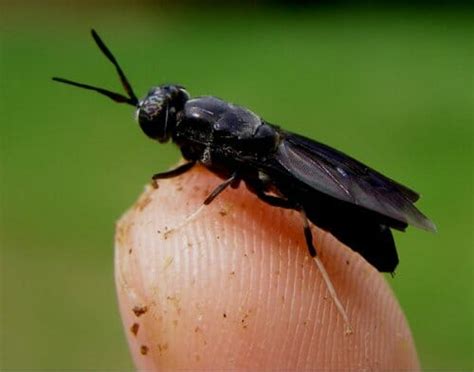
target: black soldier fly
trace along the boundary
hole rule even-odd
[[[435,225],[413,205],[420,198],[416,192],[396,182],[337,150],[318,142],[290,132],[267,122],[249,110],[211,96],[200,97],[192,99],[183,86],[171,84],[153,87],[142,101],[138,99],[115,58],[94,30],[91,34],[99,48],[115,67],[127,96],[101,88],[56,77],[52,80],[98,92],[120,103],[125,103],[136,107],[139,125],[147,136],[161,143],[172,141],[179,147],[186,162],[174,169],[153,175],[153,180],[175,177],[189,171],[196,163],[200,163],[224,180],[204,201],[203,205],[208,205],[229,186],[237,187],[241,181],[263,201],[273,206],[295,210],[301,213],[303,221],[303,232],[310,255],[314,257],[339,310],[347,323],[347,316],[317,255],[309,222],[329,232],[340,241],[357,252],[381,272],[393,272],[399,261],[391,229],[403,231],[410,225],[430,231],[435,231]]]

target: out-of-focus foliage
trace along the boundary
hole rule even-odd
[[[427,8],[388,9],[315,7],[287,10],[280,4],[277,8],[258,6],[244,9],[208,7],[200,10],[182,2],[174,11],[146,1],[137,6],[108,2],[30,3],[4,5],[0,30],[0,145],[1,345],[0,367],[4,369],[131,369],[131,365],[116,305],[112,268],[114,221],[133,203],[152,173],[165,169],[177,161],[178,153],[174,147],[151,143],[139,130],[129,106],[116,105],[99,95],[51,83],[50,76],[57,75],[120,91],[114,70],[99,52],[89,36],[89,27],[96,27],[123,65],[137,92],[144,94],[151,85],[169,81],[183,83],[193,95],[211,94],[247,106],[270,121],[335,146],[424,194],[418,206],[438,224],[439,234],[430,234],[414,229],[396,236],[401,262],[395,278],[389,278],[411,325],[425,369],[471,369],[473,365],[473,135],[473,12],[468,8],[431,9]]]

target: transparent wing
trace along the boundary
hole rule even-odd
[[[416,192],[388,178],[341,152],[323,144],[295,134],[283,132],[285,138],[279,146],[274,160],[289,173],[312,188],[336,198],[374,211],[402,222],[430,231],[436,231],[435,225],[412,204],[420,198]]]

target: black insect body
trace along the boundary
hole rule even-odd
[[[207,205],[228,186],[237,186],[241,181],[262,200],[270,205],[299,211],[302,215],[306,242],[311,255],[316,256],[308,220],[332,234],[339,240],[359,253],[370,263],[380,271],[393,272],[399,262],[391,229],[404,231],[409,224],[426,230],[435,231],[435,225],[414,207],[419,197],[417,193],[390,179],[341,152],[318,142],[284,130],[267,122],[249,110],[211,96],[192,99],[185,89],[178,85],[161,85],[151,89],[143,100],[138,100],[118,63],[96,33],[92,30],[92,36],[101,50],[115,66],[128,97],[104,89],[59,78],[52,78],[57,81],[96,91],[118,102],[127,103],[136,107],[139,124],[146,135],[160,142],[172,141],[180,147],[183,156],[188,162],[170,171],[153,175],[154,180],[177,176],[191,169],[194,164],[200,163],[225,180],[209,196],[203,203]]]

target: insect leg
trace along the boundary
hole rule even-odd
[[[288,209],[296,209],[295,205],[290,201],[287,199],[271,195],[266,194],[262,191],[257,191],[257,196],[263,201],[268,204],[272,206]]]
[[[303,208],[297,204],[288,199],[282,197],[266,194],[263,188],[263,185],[256,183],[247,184],[247,186],[263,201],[267,203],[272,206],[288,209],[293,209],[299,211],[303,219],[303,223],[304,233],[306,244],[311,257],[316,257],[317,253],[315,248],[313,244],[313,238],[312,233],[307,216]]]
[[[255,180],[246,180],[245,182],[248,189],[257,195],[259,199],[272,206],[287,209],[297,209],[294,203],[287,199],[282,197],[268,194],[265,191],[265,183]]]
[[[266,194],[261,187],[260,187],[255,184],[251,185],[252,189],[257,195],[261,200],[267,203],[272,206],[288,209],[294,209],[299,211],[303,219],[304,234],[306,243],[311,257],[315,257],[317,254],[316,250],[313,244],[313,238],[312,233],[307,216],[303,208],[289,200],[284,198],[272,195]]]
[[[192,168],[196,163],[193,160],[189,162],[181,165],[171,170],[155,174],[152,176],[152,180],[151,184],[155,189],[159,187],[158,186],[157,180],[162,179],[172,178],[180,175],[186,172]]]
[[[196,218],[204,208],[208,205],[221,193],[229,186],[241,180],[238,177],[237,172],[234,172],[231,177],[226,180],[215,188],[204,201],[203,203],[197,210],[187,217],[185,219],[183,222],[171,229],[166,232],[167,237],[173,232],[181,228]],[[184,164],[186,165],[190,163]],[[174,170],[170,171],[171,172]]]
[[[186,172],[192,168],[196,163],[197,162],[191,161],[187,163],[185,163],[175,168],[168,171],[163,172],[155,174],[152,177],[153,180],[172,178],[176,176],[178,176]]]
[[[302,207],[288,199],[272,195],[266,194],[262,185],[257,183],[252,183],[248,182],[247,185],[261,200],[272,206],[288,209],[293,209],[299,211],[303,220],[304,234],[307,248],[311,256],[314,260],[321,274],[332,299],[343,319],[345,324],[345,334],[352,334],[352,329],[346,312],[338,297],[337,293],[325,268],[322,262],[317,255],[317,253],[313,243],[313,237],[310,225],[305,211]]]
[[[208,205],[222,192],[229,186],[234,183],[238,182],[238,177],[237,172],[234,172],[231,177],[226,180],[215,188],[204,201],[202,205]]]
[[[332,299],[343,319],[346,327],[346,334],[352,334],[352,328],[349,321],[348,316],[340,300],[329,276],[322,262],[317,255],[316,249],[313,244],[313,237],[309,222],[305,212],[303,208],[299,208],[300,212],[303,219],[305,240],[310,254],[313,258],[321,274]]]
[[[309,222],[305,212],[303,208],[299,208],[300,213],[303,220],[303,226],[305,239],[308,250],[310,254],[313,258],[317,256],[317,253],[313,243],[313,237]]]

